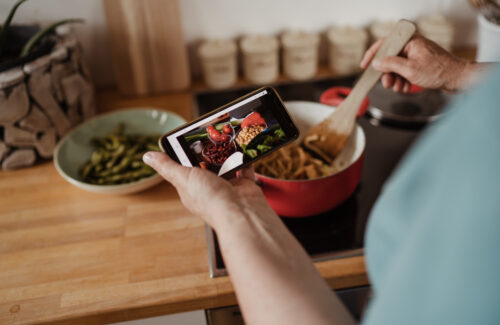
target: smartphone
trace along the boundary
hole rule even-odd
[[[184,166],[193,167],[200,167],[211,171],[225,178],[232,177],[237,170],[250,164],[298,138],[299,132],[292,120],[277,92],[272,87],[264,87],[250,93],[206,114],[195,120],[167,133],[160,138],[160,148],[174,160]]]

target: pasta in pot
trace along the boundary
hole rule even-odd
[[[318,178],[330,175],[336,172],[336,168],[326,164],[322,161],[313,157],[299,146],[295,145],[289,145],[277,151],[257,162],[255,165],[256,172],[266,176],[280,179],[293,180],[301,180]]]

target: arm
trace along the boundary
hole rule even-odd
[[[392,56],[379,60],[372,61],[373,68],[385,73],[382,77],[382,83],[385,88],[392,88],[397,92],[408,92],[412,84],[431,89],[443,89],[449,91],[454,91],[466,89],[476,83],[487,69],[489,64],[472,62],[454,56],[443,49],[433,42],[419,35],[415,35],[407,44],[403,50],[401,56]],[[363,69],[367,67],[382,44],[383,38],[372,45],[365,54],[360,64]]]
[[[175,163],[164,154],[151,152],[145,155],[144,160],[175,186],[184,205],[192,212],[202,218],[215,229],[221,245],[221,250],[231,278],[246,323],[251,324],[355,324],[350,315],[316,270],[308,255],[269,206],[261,190],[253,181],[253,172],[246,170],[240,178],[231,181],[227,181],[199,168],[186,168]]]

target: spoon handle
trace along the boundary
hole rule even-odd
[[[388,36],[376,54],[374,59],[380,59],[389,56],[394,56],[399,54],[406,44],[412,37],[416,30],[415,24],[407,20],[401,19],[395,26],[395,27]],[[370,63],[357,82],[346,100],[350,99],[351,103],[355,102],[359,102],[359,104],[352,106],[358,108],[362,101],[367,95],[381,76],[382,72],[375,70]]]

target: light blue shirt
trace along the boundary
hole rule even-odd
[[[363,320],[366,325],[419,324],[500,324],[500,70],[498,65],[488,78],[471,92],[459,96],[447,111],[444,117],[430,128],[408,155],[388,182],[369,219],[366,237],[366,257],[369,274],[374,290],[374,297]]]

